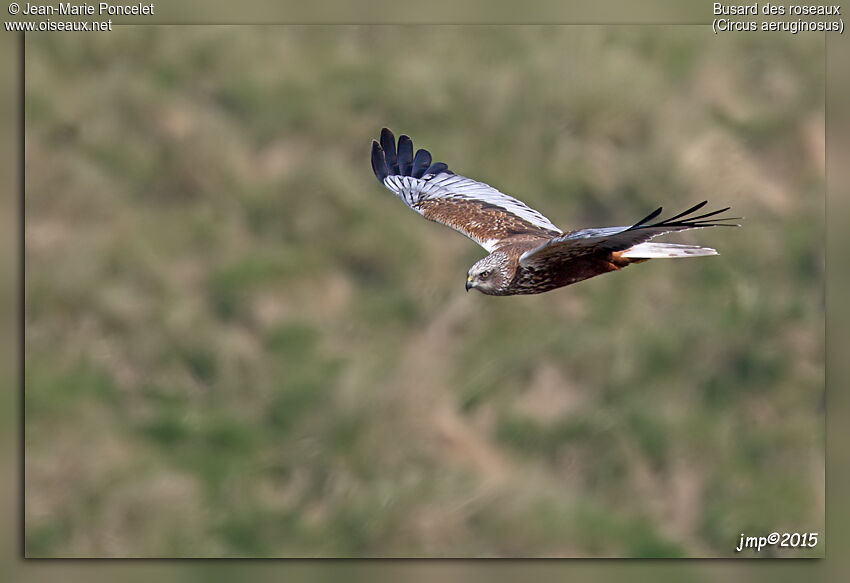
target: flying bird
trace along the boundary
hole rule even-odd
[[[714,218],[730,208],[693,215],[706,205],[704,201],[672,217],[654,222],[663,210],[659,208],[631,226],[593,228],[564,232],[538,211],[484,183],[455,174],[442,162],[432,163],[431,153],[421,148],[414,153],[412,141],[407,135],[401,135],[396,143],[393,133],[384,127],[379,141],[373,140],[371,147],[371,165],[377,179],[411,208],[426,218],[453,228],[481,245],[489,254],[469,268],[465,288],[496,296],[542,293],[654,258],[672,258],[716,255],[718,251],[707,247],[647,241],[665,233],[717,226],[740,226],[726,222],[737,218]]]

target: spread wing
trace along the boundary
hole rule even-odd
[[[556,237],[564,233],[538,211],[486,184],[455,174],[443,163],[432,163],[430,152],[421,148],[414,154],[412,142],[407,135],[400,136],[397,147],[393,133],[385,127],[381,132],[380,143],[373,140],[371,154],[372,167],[377,179],[409,206],[427,219],[446,225],[462,233],[491,252],[508,242]]]
[[[578,230],[554,238],[520,255],[520,263],[525,266],[541,265],[552,260],[567,259],[600,251],[610,252],[623,251],[665,233],[715,226],[740,226],[723,222],[737,219],[737,217],[713,218],[722,213],[728,211],[730,207],[691,217],[692,214],[706,205],[708,201],[704,201],[675,216],[656,223],[649,223],[663,212],[661,207],[640,221],[629,227],[625,226]]]

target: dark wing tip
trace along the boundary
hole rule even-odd
[[[410,175],[413,163],[413,146],[412,141],[408,135],[404,134],[399,137],[398,144],[398,171],[400,175],[405,176]]]
[[[709,203],[706,199],[690,208],[674,216],[667,219],[667,222],[673,221],[680,218],[690,214],[700,209]],[[721,210],[717,212],[722,212]],[[729,210],[728,209],[723,210]]]
[[[421,178],[431,163],[432,158],[430,152],[424,149],[419,149],[415,155],[413,163],[412,176],[416,178]]]
[[[384,179],[389,175],[389,171],[387,165],[384,151],[381,146],[376,140],[372,140],[371,147],[371,163],[373,171],[378,180],[383,183]]]
[[[658,207],[657,209],[648,215],[644,218],[634,224],[631,228],[634,229],[643,226],[648,222],[660,215],[663,210],[663,207]]]
[[[380,137],[380,144],[385,154],[386,165],[390,173],[394,174],[398,174],[398,161],[394,134],[387,128],[383,128]]]
[[[661,213],[662,209],[658,209],[631,227],[631,229],[649,228],[656,227],[689,227],[694,228],[698,227],[721,226],[741,226],[725,223],[725,221],[736,220],[740,219],[736,217],[718,217],[716,216],[729,210],[732,207],[728,207],[694,216],[693,213],[704,207],[709,201],[703,201],[676,215],[653,224],[646,224]]]
[[[437,162],[432,164],[428,167],[423,175],[437,175],[441,173],[450,173],[446,164],[441,162]]]
[[[426,174],[452,173],[446,164],[441,162],[432,164],[431,154],[427,150],[421,149],[414,154],[413,144],[409,136],[405,134],[400,135],[397,144],[393,132],[386,127],[381,130],[379,141],[372,140],[371,162],[373,170],[377,178],[382,182],[388,176],[392,175],[411,176],[419,179]]]

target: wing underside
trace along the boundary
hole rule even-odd
[[[371,154],[372,167],[377,179],[411,208],[426,218],[453,228],[475,241],[490,252],[509,242],[524,240],[550,239],[564,234],[543,215],[520,201],[486,184],[452,173],[444,163],[433,163],[429,151],[420,149],[414,153],[411,139],[405,135],[400,136],[397,145],[393,133],[384,127],[379,142],[373,140]]]

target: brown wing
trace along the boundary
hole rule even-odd
[[[691,208],[668,219],[652,224],[647,224],[662,212],[661,207],[640,221],[629,227],[612,227],[574,231],[554,238],[522,254],[519,263],[528,267],[545,264],[552,261],[565,260],[602,251],[603,252],[623,251],[657,236],[670,232],[716,226],[740,226],[723,222],[738,218],[711,218],[730,209],[726,208],[696,216],[689,216],[706,205],[708,201],[704,201]]]
[[[377,178],[408,205],[426,218],[453,228],[475,241],[490,252],[509,242],[542,238],[550,239],[564,233],[539,212],[488,185],[453,173],[442,163],[431,164],[431,155],[425,150],[419,149],[414,156],[412,143],[406,135],[400,136],[397,147],[392,133],[385,127],[381,134],[381,144],[373,140],[371,156],[373,170]]]

